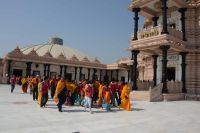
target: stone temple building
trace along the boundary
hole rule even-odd
[[[149,88],[151,84],[151,88],[149,94],[150,101],[172,100],[185,99],[200,99],[200,0],[132,0],[132,1],[129,7],[129,10],[134,13],[134,31],[131,37],[131,41],[130,46],[128,49],[132,54],[132,58],[133,62],[131,68],[132,72],[133,90],[141,89],[141,83],[137,81],[145,80],[150,82],[148,84],[143,82],[143,87]],[[143,27],[140,29],[138,29],[138,20],[143,16],[145,20]]]
[[[126,83],[129,79],[129,72],[126,65],[113,63],[109,65],[103,64],[96,58],[92,58],[75,49],[63,45],[63,40],[57,37],[49,38],[49,42],[46,44],[30,45],[32,46],[21,48],[17,47],[12,51],[7,54],[4,58],[0,60],[0,83],[7,83],[10,76],[13,74],[17,76],[23,76],[21,77],[35,75],[46,76],[51,77],[60,75],[65,77],[70,80],[77,80],[86,79],[90,80],[97,79],[103,81],[110,81],[111,79],[120,80],[124,80]]]
[[[126,82],[131,81],[133,85],[132,89],[138,91],[134,91],[133,95],[136,94],[140,95],[141,90],[146,90],[145,99],[152,101],[154,101],[188,99],[200,100],[200,0],[132,0],[128,10],[134,13],[134,31],[131,36],[130,45],[127,49],[131,54],[131,58],[123,58],[112,64],[103,64],[96,58],[94,59],[76,50],[63,45],[63,40],[59,38],[51,38],[47,44],[34,45],[26,48],[17,48],[7,54],[4,58],[0,60],[0,78],[1,82],[5,83],[10,75],[14,74],[20,76],[38,75],[47,76],[61,75],[66,77],[71,80],[90,79],[88,80],[97,79],[106,81],[110,81],[111,79],[122,80]],[[138,21],[142,16],[145,20],[142,28],[138,29]]]

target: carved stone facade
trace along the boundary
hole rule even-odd
[[[137,69],[138,73],[138,80],[143,80],[154,81],[156,84],[158,87],[162,83],[162,86],[156,88],[162,89],[162,93],[166,93],[163,96],[164,100],[169,98],[174,99],[177,95],[177,99],[184,95],[176,93],[184,93],[185,99],[196,99],[193,97],[199,97],[200,93],[200,0],[137,0],[132,0],[132,2],[128,9],[134,13],[134,28],[137,29],[138,27],[137,23],[138,19],[137,16],[138,14],[145,17],[144,25],[142,29],[138,30],[134,30],[134,34],[131,36],[131,40],[130,47],[128,48],[131,52],[136,50],[140,52],[138,56],[138,65]],[[173,80],[173,85],[169,85],[169,80]],[[172,91],[178,89],[182,90],[182,92]]]

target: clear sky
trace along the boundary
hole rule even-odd
[[[131,54],[125,50],[129,45],[130,34],[132,33],[134,28],[133,17],[134,16],[132,12],[128,11],[128,7],[131,1],[132,0],[0,0],[0,56],[2,57],[8,52],[15,48],[17,45],[20,47],[28,46],[32,44],[37,44],[46,43],[49,37],[57,36],[64,40],[64,45],[77,49],[81,51],[91,57],[98,57],[99,60],[104,63],[113,63],[118,59],[122,57],[128,56]]]

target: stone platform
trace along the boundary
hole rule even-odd
[[[200,114],[199,116],[200,108],[200,102],[194,101],[185,101],[163,102],[158,102],[136,101],[132,101],[132,112],[127,112],[122,110],[114,109],[110,112],[106,112],[105,110],[93,108],[93,115],[88,112],[83,112],[83,108],[78,106],[68,107],[65,106],[62,113],[58,112],[57,108],[54,103],[50,100],[47,104],[46,108],[39,108],[36,101],[32,101],[32,97],[28,94],[22,94],[19,86],[18,85],[12,94],[10,92],[10,86],[6,85],[0,85],[0,133],[70,133],[74,132],[87,133],[151,133],[199,133],[200,129]]]

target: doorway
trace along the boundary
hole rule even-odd
[[[169,81],[173,81],[171,80],[175,81],[175,76],[176,68],[174,67],[168,67],[167,70],[167,80]]]
[[[72,74],[70,73],[65,73],[65,77],[70,83],[72,80]]]
[[[21,69],[13,69],[13,75],[15,75],[17,77],[22,77],[22,74],[23,70]]]

